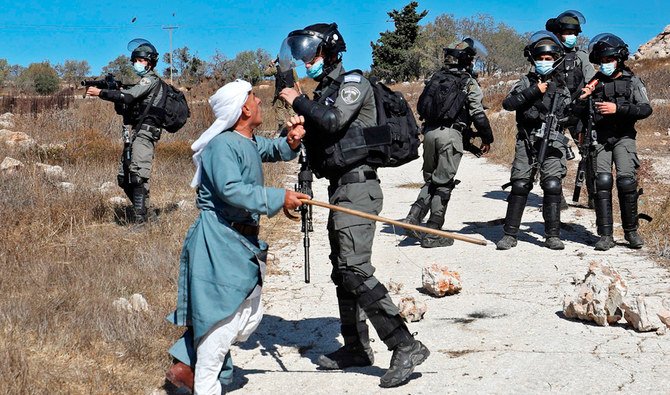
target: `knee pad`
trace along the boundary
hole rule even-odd
[[[129,177],[129,181],[132,186],[139,186],[147,182],[147,179],[144,178],[136,174],[131,173]]]
[[[617,189],[620,194],[628,194],[636,191],[637,187],[637,182],[635,178],[631,177],[620,177],[622,178],[617,178],[616,182],[617,186]]]
[[[605,190],[609,191],[612,189],[613,185],[613,178],[611,173],[597,173],[595,182],[597,191],[598,190]]]
[[[450,200],[452,188],[446,187],[437,187],[435,191],[434,195],[439,196],[443,204],[449,201]]]
[[[364,282],[365,278],[354,272],[350,270],[345,269],[332,274],[331,278],[338,287],[342,287],[343,291],[359,296],[361,290],[359,289]]]
[[[529,194],[531,190],[531,183],[526,180],[513,180],[512,183],[511,193],[515,195],[522,195],[524,196]]]
[[[562,189],[561,180],[556,177],[548,177],[543,180],[541,186],[545,194],[552,195],[558,195],[562,194]]]

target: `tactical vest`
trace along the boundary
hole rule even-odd
[[[614,80],[605,81],[601,81],[596,88],[593,94],[593,102],[611,102],[616,103],[618,107],[631,102],[632,92],[632,73],[624,72],[622,76]],[[593,109],[594,125],[600,141],[609,137],[619,137],[628,136],[634,138],[636,134],[634,127],[635,120],[616,114],[603,116]]]
[[[336,178],[350,170],[364,163],[368,152],[367,146],[362,127],[350,125],[346,128],[336,133],[318,133],[318,127],[312,126],[307,123],[306,130],[317,130],[317,132],[307,136],[303,141],[309,154],[308,159],[310,167],[315,175],[320,178],[325,177],[331,179]],[[314,99],[317,103],[328,106],[334,105],[342,82],[335,80],[329,80],[330,84],[324,85],[319,94],[315,93]]]
[[[581,64],[578,64],[577,50],[566,53],[563,62],[557,67],[557,71],[563,75],[566,86],[572,95],[573,94],[584,85],[584,76]]]
[[[529,135],[539,129],[544,121],[546,116],[550,111],[553,98],[556,94],[560,94],[563,86],[552,83],[545,94],[525,108],[517,110],[516,115],[517,124],[523,127],[527,131]],[[539,81],[537,74],[531,73],[527,75],[529,82],[529,86],[536,85]],[[563,112],[563,106],[560,104],[556,111],[561,115]]]
[[[135,125],[139,122],[147,106],[150,105],[150,98],[153,98],[152,101],[153,106],[158,106],[164,93],[163,85],[159,80],[157,86],[140,100],[136,100],[127,105],[120,103],[118,104],[119,108],[117,108],[117,104],[115,104],[115,110],[122,115],[124,124]],[[142,122],[144,124],[160,127],[160,122],[159,115],[150,111]]]

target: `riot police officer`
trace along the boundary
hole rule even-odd
[[[556,250],[564,249],[564,245],[560,239],[560,205],[562,193],[562,180],[566,173],[566,150],[567,138],[562,134],[564,126],[559,124],[555,134],[548,134],[549,138],[544,160],[538,164],[538,157],[542,147],[541,134],[553,132],[543,127],[553,107],[555,116],[559,119],[563,119],[571,102],[570,93],[565,84],[562,74],[555,69],[555,65],[560,61],[564,54],[562,42],[552,33],[547,31],[539,31],[532,35],[528,44],[523,53],[535,69],[522,77],[512,89],[503,102],[503,108],[509,111],[516,111],[517,135],[514,160],[512,166],[510,181],[511,186],[504,226],[504,236],[497,244],[497,249],[506,250],[516,246],[519,227],[528,196],[533,186],[534,173],[539,169],[541,184],[543,191],[543,216],[545,224],[545,247]]]
[[[281,97],[292,105],[297,114],[304,116],[306,135],[303,141],[307,151],[309,164],[316,177],[326,177],[330,183],[328,190],[330,204],[378,215],[382,208],[383,197],[376,169],[366,164],[365,143],[360,132],[377,124],[375,101],[371,84],[359,71],[346,73],[342,64],[341,53],[345,51],[346,45],[335,23],[329,24],[319,23],[291,32],[284,41],[280,53],[280,67],[285,70],[299,63],[305,63],[307,76],[319,82],[311,99],[291,88],[283,89]],[[393,353],[390,367],[380,380],[381,387],[394,387],[406,381],[415,367],[428,358],[429,350],[412,336],[384,285],[377,280],[371,258],[375,226],[373,221],[331,210],[327,225],[331,250],[329,257],[333,267],[331,277],[336,287],[344,346],[333,352],[320,356],[317,363],[322,369],[342,369],[352,366],[368,366],[373,364],[374,358],[371,348],[366,319],[370,320],[381,339]]]
[[[424,184],[404,221],[411,224],[419,224],[430,210],[427,227],[440,230],[445,220],[446,208],[456,183],[455,176],[464,152],[464,134],[469,143],[472,123],[481,137],[482,143],[480,149],[483,154],[487,153],[493,140],[493,133],[482,103],[483,95],[478,83],[470,74],[476,54],[486,55],[486,49],[477,41],[471,38],[465,38],[444,49],[444,67],[433,75],[426,85],[419,99],[418,111],[424,121],[423,160],[423,169]],[[425,248],[448,246],[454,244],[452,239],[427,234],[422,235],[409,231],[408,235],[421,238],[421,246]]]
[[[624,64],[629,55],[628,46],[618,36],[608,33],[603,33],[594,37],[589,44],[589,60],[599,66],[598,83],[593,90],[585,87],[583,98],[593,96],[591,100],[596,143],[595,152],[596,159],[595,202],[597,232],[601,236],[595,246],[596,250],[607,250],[615,246],[613,235],[612,190],[613,185],[612,164],[616,166],[616,183],[621,213],[621,220],[625,238],[631,248],[637,249],[642,247],[644,243],[638,232],[638,190],[637,173],[640,163],[637,153],[635,122],[651,115],[652,111],[644,83]]]
[[[163,87],[160,79],[155,71],[159,53],[151,43],[144,39],[134,39],[128,44],[134,71],[140,79],[138,83],[130,87],[118,90],[100,89],[91,86],[87,90],[87,95],[98,96],[102,99],[114,102],[117,113],[123,116],[123,123],[132,133],[131,137],[130,159],[129,164],[122,156],[117,179],[119,185],[124,191],[132,203],[133,211],[133,221],[137,223],[144,223],[147,218],[147,211],[149,192],[149,181],[156,143],[160,138],[161,134],[160,123],[160,111],[156,110],[163,95]]]
[[[556,68],[558,73],[562,73],[567,87],[573,98],[581,93],[581,89],[595,76],[595,69],[588,59],[588,53],[576,45],[578,36],[582,31],[581,26],[586,23],[586,18],[578,10],[568,10],[555,17],[546,21],[546,29],[556,35],[562,42],[565,53],[563,60]],[[586,164],[585,178],[588,195],[588,207],[593,208],[595,170],[592,152],[589,148]],[[572,116],[566,126],[575,140],[579,141],[578,134],[583,132],[584,123],[579,121],[578,117]],[[562,203],[566,209],[567,204],[563,198]]]

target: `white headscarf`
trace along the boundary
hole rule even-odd
[[[202,168],[202,164],[200,156],[202,152],[210,141],[219,134],[235,125],[242,113],[242,108],[248,97],[248,93],[253,89],[249,82],[238,79],[223,86],[213,95],[209,99],[209,103],[216,118],[212,125],[206,130],[201,135],[190,147],[195,152],[192,158],[196,168],[195,174],[191,182],[191,187],[195,188],[200,185]]]

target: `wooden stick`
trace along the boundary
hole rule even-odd
[[[343,212],[352,215],[371,220],[390,224],[407,229],[414,230],[419,232],[428,233],[439,236],[485,246],[487,245],[487,241],[468,237],[458,234],[411,224],[378,216],[347,208],[341,207],[318,201],[307,199],[299,199],[305,204],[327,208],[331,210]]]

